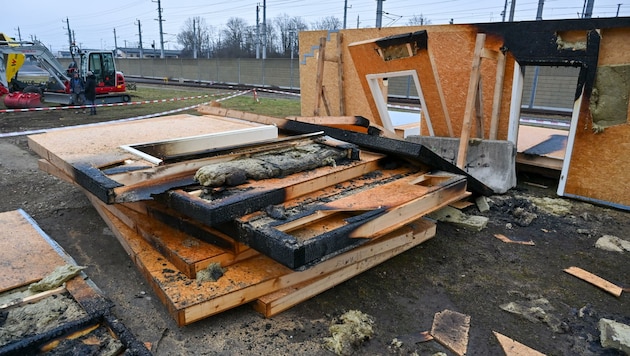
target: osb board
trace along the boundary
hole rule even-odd
[[[586,95],[581,107],[573,143],[573,148],[565,187],[564,194],[582,197],[602,202],[607,202],[626,209],[630,209],[630,191],[626,186],[630,164],[630,123],[608,127],[601,133],[597,134],[593,133],[588,105],[589,99]],[[630,36],[630,28],[604,30],[602,34],[598,65],[614,65],[630,63],[630,45],[627,40]]]
[[[351,43],[375,39],[427,29],[429,50],[432,54],[452,123],[454,135],[459,137],[464,114],[468,81],[472,67],[473,54],[477,29],[471,25],[440,25],[442,26],[376,28],[341,30],[343,37],[343,68],[346,115],[356,115],[363,116],[378,124],[380,123],[375,105],[367,98],[372,95],[357,72],[357,68],[373,65],[378,62],[367,59],[358,63],[352,59],[348,47]],[[315,105],[315,86],[317,71],[317,58],[319,38],[329,34],[325,31],[301,31],[300,35],[300,56],[306,63],[301,62],[300,73],[302,116],[312,116]],[[496,70],[496,61],[485,58],[482,62],[481,71],[484,104],[483,102],[486,137],[489,131]],[[506,63],[503,96],[497,138],[502,140],[507,138],[509,113],[514,65],[514,58],[508,53]],[[326,61],[324,69],[324,84],[328,101],[331,105],[331,115],[339,115],[338,104],[339,98],[337,66],[335,62]],[[325,49],[327,59],[336,54],[336,33],[331,33]],[[432,120],[437,136],[448,136],[447,126],[443,120]],[[396,60],[386,62],[380,61],[378,70],[389,71],[401,70]],[[500,39],[488,35],[485,48],[497,51],[503,43]],[[437,100],[437,93],[425,92],[427,101]],[[432,75],[432,69],[423,67],[428,73]],[[369,69],[369,73],[378,73]],[[314,55],[305,57],[306,53]]]
[[[198,283],[194,280],[188,278],[167,260],[146,241],[106,209],[104,203],[94,197],[90,197],[95,208],[114,233],[118,240],[125,249],[177,323],[182,326],[249,302],[280,289],[286,288],[334,271],[370,257],[408,243],[417,237],[407,229],[396,231],[371,243],[337,256],[304,271],[295,272],[262,255],[256,256],[225,268],[225,273],[218,281]]]
[[[38,135],[28,136],[29,147],[39,155],[69,174],[73,174],[70,165],[76,162],[89,162],[99,166],[127,159],[139,159],[134,155],[118,147],[124,145],[150,142],[236,130],[261,125],[255,123],[224,117],[181,114],[156,118],[109,123],[106,125],[84,126],[52,131]]]
[[[0,213],[0,224],[2,228],[0,234],[0,249],[2,253],[2,258],[0,278],[0,292],[6,291],[38,281],[50,273],[58,266],[65,265],[66,261],[54,250],[42,234],[41,230],[32,224],[26,217],[26,213],[21,210]]]

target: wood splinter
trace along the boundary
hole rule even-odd
[[[519,241],[513,240],[502,234],[495,234],[494,236],[498,239],[506,243],[510,243],[517,244],[533,246],[536,244],[531,240],[529,241]]]

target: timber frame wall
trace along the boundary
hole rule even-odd
[[[352,58],[350,48],[353,43],[377,40],[392,36],[426,30],[428,37],[428,50],[433,59],[432,64],[439,80],[455,138],[459,137],[463,126],[469,78],[471,74],[476,34],[486,34],[485,49],[505,52],[506,60],[497,134],[496,139],[515,141],[518,134],[518,120],[520,113],[523,76],[520,67],[526,65],[576,67],[581,71],[575,91],[575,101],[567,151],[558,190],[558,195],[578,198],[630,210],[630,193],[625,186],[630,157],[627,153],[630,146],[630,111],[628,88],[622,86],[615,101],[617,106],[625,104],[625,119],[611,124],[605,118],[594,124],[593,105],[605,106],[606,102],[591,93],[602,93],[614,83],[598,81],[597,74],[608,67],[621,71],[620,81],[626,80],[630,58],[630,17],[497,23],[346,30],[330,33],[323,31],[300,32],[300,57],[304,59],[300,68],[302,116],[313,115],[318,100],[317,77],[320,73],[331,115],[351,115],[364,116],[374,123],[382,124],[371,94],[359,73],[364,73],[363,67],[375,68],[372,58]],[[482,61],[480,69],[480,78],[483,83],[484,137],[488,135],[494,88],[490,84],[495,82],[496,61]],[[323,70],[318,71],[318,46],[321,38],[326,38],[325,47],[326,55]],[[447,127],[442,120],[432,120],[435,136],[449,136]],[[378,65],[392,72],[398,70],[395,59]],[[438,92],[424,92],[427,103],[439,100]],[[336,63],[330,53],[340,56]],[[337,35],[341,40],[341,46],[337,42]]]

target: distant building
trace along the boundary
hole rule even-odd
[[[123,58],[140,58],[140,49],[138,48],[118,47],[116,53],[116,57]],[[142,50],[143,54],[143,58],[160,58],[160,50],[151,48],[145,48]],[[164,58],[180,58],[181,54],[181,50],[168,50],[164,49]]]

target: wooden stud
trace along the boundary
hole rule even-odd
[[[322,99],[323,87],[323,83],[325,56],[326,37],[320,37],[319,48],[317,67],[316,84],[316,101],[314,111],[314,116],[320,116],[320,108]]]
[[[495,82],[494,93],[492,104],[492,108],[490,128],[489,137],[490,140],[497,140],[497,135],[499,123],[499,119],[501,111],[501,106],[503,98],[503,89],[505,76],[506,58],[505,54],[501,51],[499,51],[497,62],[497,66]]]
[[[474,53],[471,73],[469,83],[466,103],[458,152],[456,166],[461,169],[465,168],[470,135],[473,111],[480,79],[480,74],[481,56],[485,43],[486,34],[478,33],[476,39],[476,43]]]
[[[343,66],[344,68],[343,53],[343,35],[341,32],[337,32],[337,52],[338,60],[337,64],[338,68],[338,76],[339,98],[339,115],[344,117],[345,113],[345,103],[344,80],[344,73]]]

